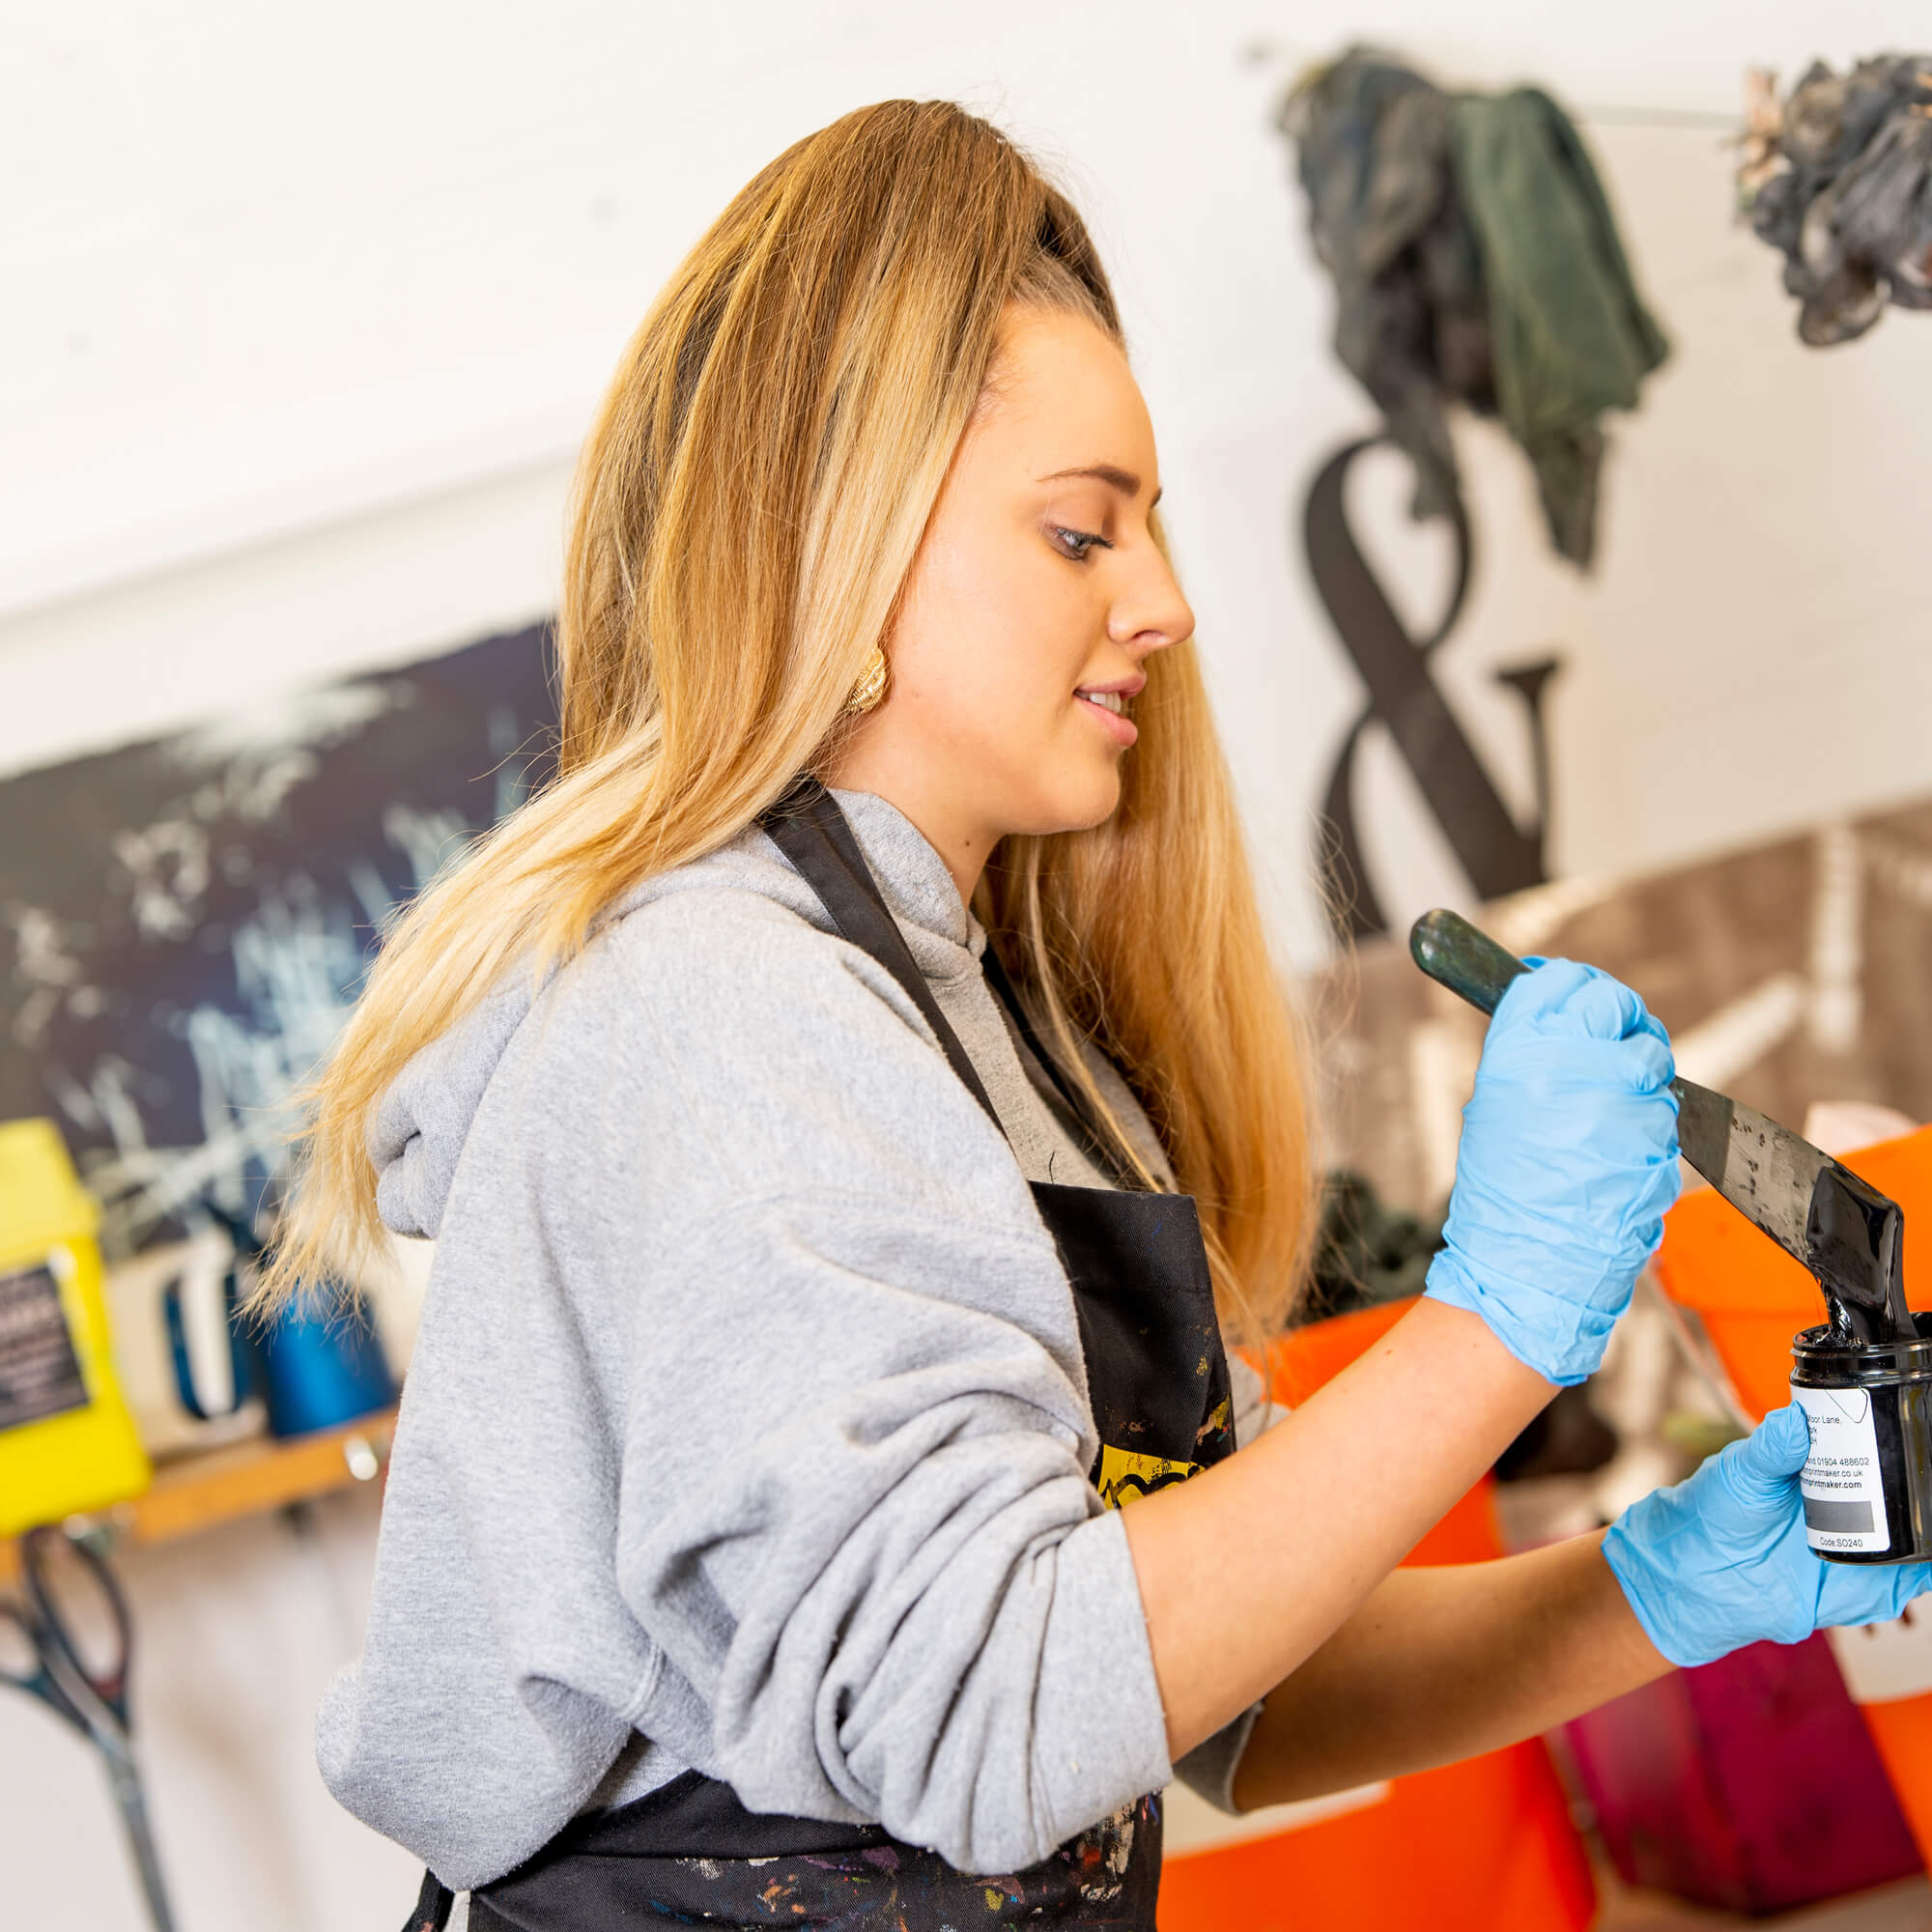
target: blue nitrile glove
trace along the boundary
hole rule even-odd
[[[1594,967],[1555,959],[1513,980],[1494,1011],[1467,1106],[1442,1250],[1429,1268],[1427,1294],[1479,1315],[1514,1355],[1553,1383],[1579,1383],[1598,1367],[1610,1330],[1629,1303],[1634,1280],[1661,1239],[1662,1218],[1680,1187],[1672,1057],[1667,1037],[1634,993]]]
[[[1605,1535],[1604,1553],[1648,1637],[1676,1665],[1703,1664],[1753,1641],[1798,1642],[1819,1628],[1890,1621],[1915,1598],[1932,1590],[1932,1564],[1920,1562],[1877,1566],[1825,1562],[1807,1547],[1798,1476],[1807,1458],[1810,1435],[1803,1411],[1794,1406],[1772,1412],[1750,1436],[1730,1444],[1679,1486],[1652,1492],[1630,1507]]]

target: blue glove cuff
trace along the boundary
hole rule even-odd
[[[1660,1581],[1637,1543],[1626,1529],[1632,1512],[1627,1511],[1606,1532],[1601,1550],[1647,1638],[1664,1659],[1680,1667],[1692,1667],[1726,1653],[1721,1649],[1706,1653],[1695,1652],[1678,1641],[1651,1611],[1651,1594]]]
[[[1488,1289],[1451,1249],[1443,1249],[1431,1261],[1425,1293],[1430,1298],[1475,1313],[1518,1360],[1553,1384],[1568,1386],[1582,1382],[1600,1366],[1609,1334],[1629,1300],[1628,1287],[1615,1308],[1600,1310],[1579,1305],[1576,1300],[1510,1280],[1500,1284],[1508,1291],[1502,1295]]]

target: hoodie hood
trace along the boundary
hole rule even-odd
[[[369,1134],[368,1150],[378,1174],[377,1204],[383,1222],[397,1235],[432,1238],[437,1235],[460,1155],[481,1099],[510,1041],[531,1009],[538,990],[528,975],[519,975],[412,1059],[379,1103]]]

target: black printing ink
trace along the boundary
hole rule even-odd
[[[1902,1271],[1903,1213],[1897,1205],[1843,1167],[1831,1162],[1819,1174],[1813,1189],[1805,1231],[1805,1263],[1825,1293],[1833,1333],[1849,1343],[1877,1344],[1911,1338],[1915,1333],[1905,1300]]]

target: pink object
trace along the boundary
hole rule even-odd
[[[1709,1665],[1677,1672],[1567,1724],[1562,1733],[1617,1871],[1630,1884],[1666,1890],[1692,1901],[1754,1915],[1781,1911],[1887,1883],[1921,1869],[1921,1860],[1876,1752],[1822,1634],[1795,1646],[1757,1643]]]

